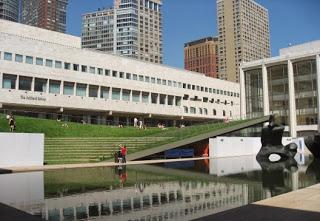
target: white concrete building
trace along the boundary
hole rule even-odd
[[[281,123],[288,126],[290,136],[297,137],[297,132],[316,131],[320,116],[319,110],[320,100],[320,41],[311,42],[279,50],[281,55],[268,59],[259,60],[242,64],[240,68],[241,90],[241,114],[249,117],[253,117],[272,114],[278,114],[281,118]]]
[[[105,124],[107,120],[123,121],[128,123],[135,117],[144,119],[148,122],[164,121],[168,124],[174,124],[178,120],[199,122],[203,121],[239,118],[240,110],[240,88],[239,84],[211,78],[196,73],[119,56],[112,55],[88,49],[81,49],[80,38],[7,21],[0,21],[0,101],[2,109],[40,112],[44,115],[48,113],[56,113],[62,115],[67,115],[74,121],[84,120],[93,123]]]

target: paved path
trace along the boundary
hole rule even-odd
[[[218,221],[303,221],[301,220],[310,221],[320,221],[320,184],[318,184],[313,186],[264,200],[245,206],[230,210],[219,213],[209,216],[198,219],[196,220],[200,221],[207,221],[211,220]]]
[[[53,165],[36,166],[20,167],[12,167],[0,168],[7,171],[11,171],[13,173],[25,172],[42,171],[56,170],[63,169],[87,168],[100,167],[109,167],[121,165],[130,165],[151,164],[165,163],[172,162],[178,162],[199,160],[210,159],[209,157],[198,157],[194,158],[190,158],[172,159],[152,160],[136,161],[129,161],[126,163],[120,163],[108,162],[79,164],[75,164]]]

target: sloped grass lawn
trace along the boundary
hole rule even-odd
[[[60,122],[53,120],[42,119],[26,117],[19,116],[15,116],[16,122],[17,127],[15,132],[20,133],[44,133],[46,137],[54,138],[55,137],[138,137],[151,136],[164,132],[157,128],[149,128],[146,130],[140,130],[136,128],[132,127],[128,127],[120,128],[113,126],[84,124],[67,122],[68,127],[63,127],[64,122]],[[6,116],[2,114],[0,116],[0,132],[9,132],[8,120],[4,117]]]

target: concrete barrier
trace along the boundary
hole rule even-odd
[[[44,134],[36,134],[14,133],[0,133],[0,168],[6,167],[27,166],[39,166],[43,165],[44,159]]]
[[[259,137],[216,137],[218,138],[209,139],[209,156],[218,158],[221,157],[232,157],[252,155],[256,155],[259,151],[261,147],[261,138]],[[282,140],[282,144],[285,145],[290,144],[288,143],[294,142],[298,144],[299,151],[303,152],[303,145],[301,140],[297,139],[293,139],[289,137],[283,137]]]

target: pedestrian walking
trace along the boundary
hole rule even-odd
[[[138,127],[138,120],[135,116],[134,121],[134,127]]]

